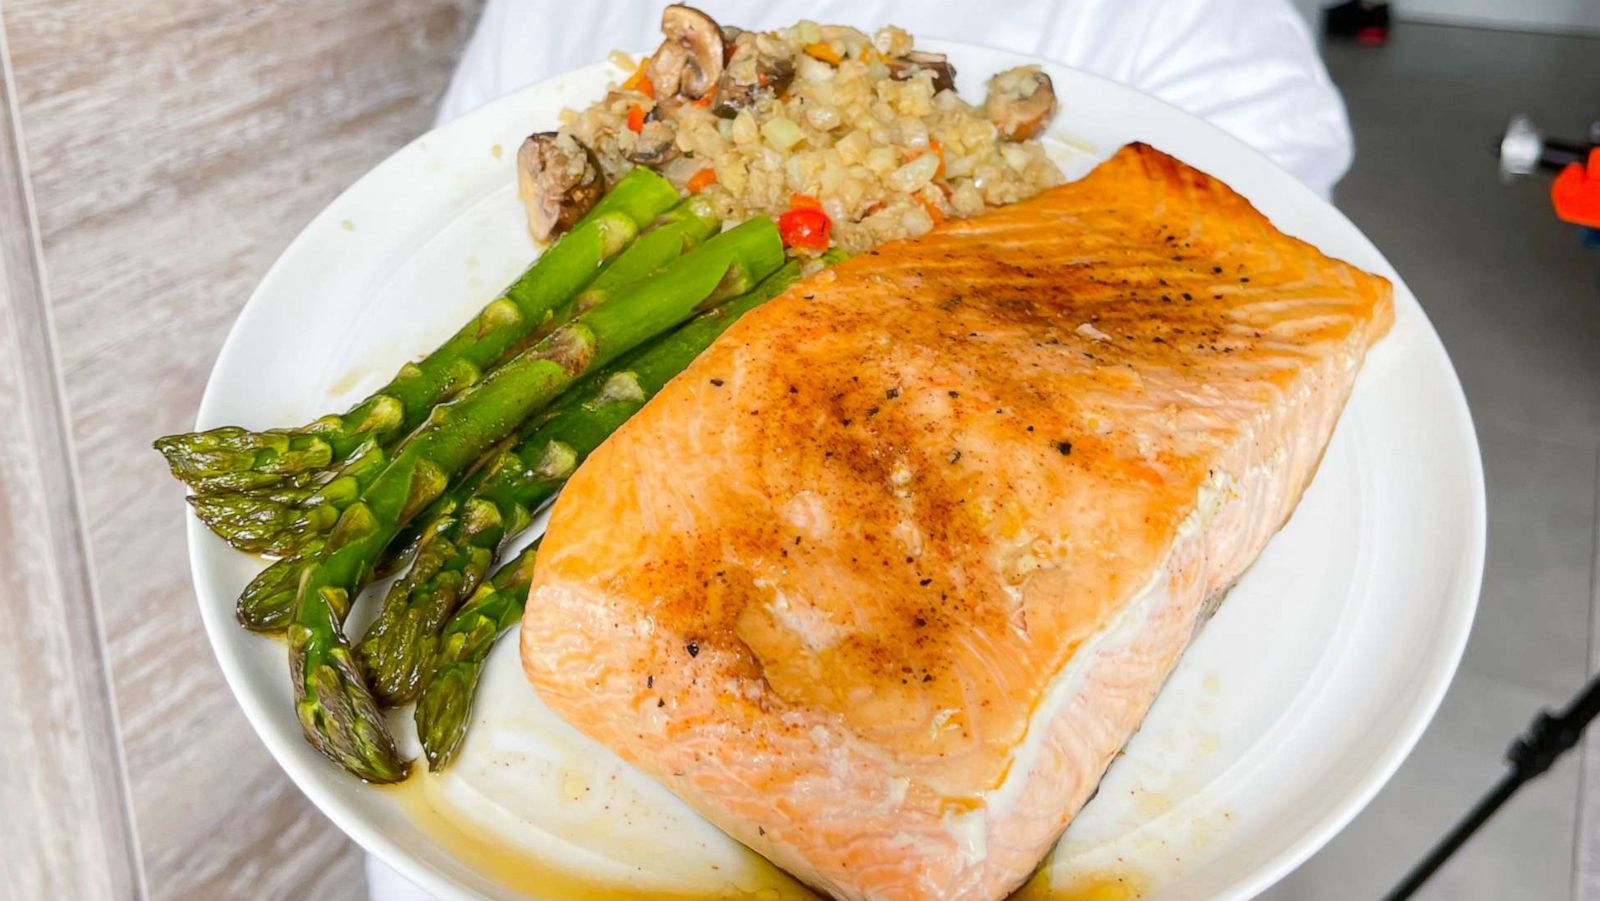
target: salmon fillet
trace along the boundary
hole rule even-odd
[[[1107,765],[1135,730],[1204,615],[1289,516],[1316,467],[1366,351],[1392,323],[1391,285],[1284,234],[1226,185],[1147,146],[1130,144],[1082,179],[997,211],[865,253],[802,283],[743,318],[586,461],[555,504],[521,630],[522,665],[544,701],[571,723],[662,782],[719,827],[818,889],[849,899],[999,899],[1023,883],[1097,785]]]

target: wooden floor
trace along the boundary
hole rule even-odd
[[[150,439],[188,427],[221,338],[262,273],[304,223],[358,175],[426,127],[477,12],[478,0],[115,0],[0,0],[8,56],[0,130],[0,547],[0,659],[38,663],[0,669],[0,899],[365,898],[359,854],[287,781],[249,729],[225,686],[194,614],[178,485],[167,477]]]

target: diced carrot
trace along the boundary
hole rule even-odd
[[[935,225],[941,224],[947,217],[945,213],[940,209],[938,205],[930,201],[919,193],[915,195],[918,202],[927,213]]]
[[[622,83],[621,87],[625,90],[634,90],[653,98],[653,85],[645,71],[650,58],[642,60],[632,75]]]
[[[789,205],[791,210],[821,210],[822,206],[819,200],[812,196],[804,194],[793,194],[790,198]]]
[[[636,104],[629,108],[626,119],[626,127],[631,131],[638,133],[642,131],[645,117],[645,113],[642,107]]]
[[[696,172],[686,183],[687,190],[692,193],[696,193],[716,183],[717,177],[714,168],[706,167]]]
[[[692,101],[692,105],[699,108],[707,108],[713,103],[716,93],[714,89],[701,98]]]
[[[804,53],[818,60],[837,66],[842,60],[840,54],[829,44],[824,41],[805,45],[802,49]]]

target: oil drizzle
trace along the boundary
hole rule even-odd
[[[1145,896],[1144,882],[1132,873],[1116,872],[1076,875],[1063,885],[1055,884],[1048,856],[1045,863],[1008,901],[1135,901]]]
[[[817,897],[775,867],[767,866],[755,885],[743,888],[729,881],[720,890],[666,891],[649,889],[646,878],[625,884],[591,878],[554,865],[460,815],[438,789],[438,778],[419,768],[412,777],[400,784],[379,789],[390,795],[412,823],[439,847],[480,876],[521,895],[553,901],[608,901],[622,896],[645,901],[690,901],[707,898],[764,901],[808,901]]]

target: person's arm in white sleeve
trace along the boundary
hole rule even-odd
[[[1207,2],[1172,0],[1150,6],[1151,14],[1137,42],[1127,81],[1133,86],[1210,121],[1264,153],[1326,198],[1353,159],[1353,143],[1342,99],[1327,74],[1303,19],[1285,0],[1234,0]]]
[[[604,61],[612,49],[633,52],[655,47],[660,41],[659,23],[666,0],[608,0],[575,4],[565,0],[488,0],[441,103],[435,124],[443,124],[512,90],[564,72]]]

